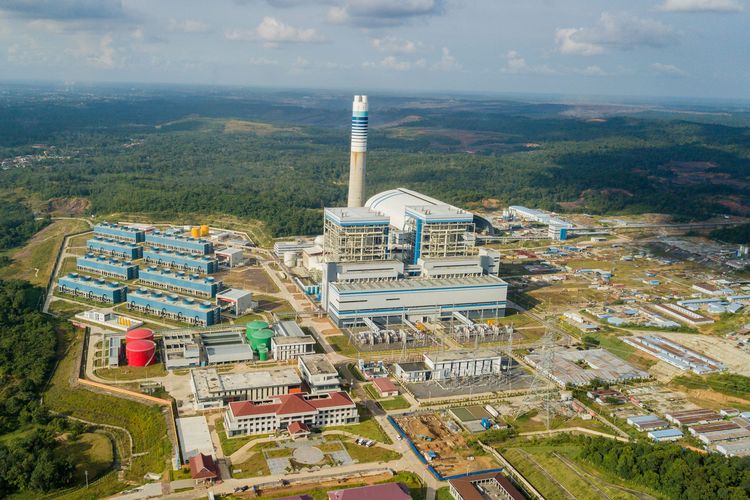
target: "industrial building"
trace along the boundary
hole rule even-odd
[[[454,500],[524,500],[526,497],[513,485],[509,479],[499,472],[488,472],[490,473],[478,474],[449,480],[449,491]]]
[[[139,283],[169,290],[171,291],[210,298],[214,298],[223,287],[223,283],[210,276],[202,277],[196,274],[188,274],[183,271],[178,271],[174,272],[167,268],[159,268],[155,266],[150,266],[146,269],[142,269],[139,274]]]
[[[347,488],[328,492],[327,500],[412,500],[412,496],[408,488],[401,483],[385,483],[366,486]],[[285,500],[309,500],[303,497],[287,499]]]
[[[646,434],[649,438],[658,443],[665,442],[671,442],[679,440],[683,437],[683,433],[678,429],[669,428],[671,429],[667,429],[650,431]]]
[[[58,278],[58,291],[96,301],[115,304],[125,302],[128,289],[126,285],[102,279],[97,279],[75,273],[70,273]]]
[[[552,362],[552,366],[548,369],[540,364],[543,358],[543,354],[535,353],[526,355],[524,359],[530,365],[562,387],[570,385],[578,387],[588,385],[595,380],[608,383],[614,383],[632,380],[649,379],[650,375],[646,372],[638,369],[621,359],[603,349],[592,349],[583,351],[573,350],[556,351]]]
[[[716,446],[716,450],[723,455],[729,457],[737,456],[738,457],[743,457],[750,456],[750,438],[736,441],[724,443],[722,443]]]
[[[665,414],[665,418],[670,422],[681,427],[699,424],[705,424],[722,420],[724,419],[720,414],[713,410],[700,408],[694,409],[669,412]]]
[[[434,353],[423,353],[423,362],[396,363],[393,368],[397,377],[406,382],[422,382],[430,380],[447,380],[462,377],[476,377],[494,374],[498,375],[508,368],[508,359],[506,355],[506,364],[503,365],[503,356],[501,352],[490,349],[460,349]]]
[[[369,208],[361,207],[357,208],[326,208],[324,212],[324,254],[327,261],[334,262],[348,262],[379,261],[388,259],[389,227],[389,218]]]
[[[475,318],[484,315],[491,317],[503,316],[506,304],[507,290],[507,283],[495,276],[470,276],[458,278],[428,279],[421,278],[371,281],[334,282],[329,284],[327,294],[328,314],[338,326],[349,326],[362,324],[364,318],[398,322],[404,317],[412,321],[445,320],[450,318],[454,312],[459,312],[468,317]]]
[[[301,392],[302,382],[294,369],[283,369],[271,371],[260,371],[241,373],[219,373],[216,369],[209,368],[205,369],[195,369],[191,371],[190,383],[195,397],[195,410],[202,410],[220,408],[230,402],[237,401],[265,401],[275,396],[297,393]]]
[[[355,404],[345,392],[330,392],[323,394],[288,394],[264,398],[265,402],[240,401],[230,402],[224,417],[224,425],[228,436],[273,433],[289,429],[293,424],[302,425],[305,430],[319,427],[355,424],[359,422],[359,415]]]
[[[677,304],[666,303],[662,304],[655,304],[651,306],[658,311],[674,318],[684,324],[694,327],[714,323],[714,320],[701,314],[679,305]]]
[[[121,354],[122,336],[114,335],[106,338],[107,342],[108,366],[111,367],[118,367],[120,363]]]
[[[94,226],[94,235],[128,243],[137,244],[145,241],[145,231],[143,230],[106,222],[102,222]]]
[[[219,263],[231,268],[237,267],[245,262],[243,249],[239,248],[232,248],[229,247],[216,250],[214,254]]]
[[[210,456],[214,454],[214,449],[207,420],[204,415],[189,417],[181,417],[175,419],[176,429],[180,444],[180,449],[183,463],[187,462],[194,456],[201,454]]]
[[[146,263],[158,266],[182,270],[188,272],[193,272],[209,274],[218,272],[219,268],[218,261],[214,258],[206,256],[197,256],[182,252],[172,252],[160,250],[143,250],[143,258]]]
[[[231,289],[222,290],[222,291],[216,294],[217,303],[223,311],[228,313],[233,316],[238,317],[254,309],[258,304],[252,300],[252,292],[240,289],[232,288]]]
[[[127,308],[149,314],[201,326],[210,326],[220,322],[221,308],[209,302],[196,301],[195,299],[162,292],[141,287],[127,294]]]
[[[122,279],[123,280],[130,280],[138,278],[139,270],[138,265],[128,261],[120,261],[115,259],[111,259],[104,256],[91,254],[87,254],[76,259],[76,268],[80,271],[96,273],[106,277]]]
[[[305,334],[295,321],[288,320],[277,323],[273,328],[275,335],[271,340],[271,350],[273,358],[278,361],[287,361],[305,355],[314,353],[314,347],[316,343],[314,338]]]
[[[548,226],[548,233],[550,238],[562,241],[566,240],[570,236],[570,232],[574,227],[571,223],[539,210],[532,209],[521,206],[510,206],[507,211],[511,216],[520,218],[526,220],[530,220]]]
[[[684,371],[691,371],[699,375],[722,371],[726,369],[724,364],[711,358],[696,352],[677,343],[656,335],[647,335],[643,336],[635,336],[622,338],[624,342],[658,358],[663,361]]]
[[[311,354],[298,357],[298,368],[303,379],[309,387],[311,393],[315,394],[340,390],[340,380],[338,372],[332,364],[327,358],[325,354]]]
[[[631,416],[626,419],[627,423],[635,428],[640,432],[644,432],[663,429],[669,427],[669,423],[655,415],[641,415],[639,416]]]
[[[124,259],[131,260],[141,259],[143,256],[143,246],[135,244],[117,241],[109,238],[95,237],[95,238],[87,240],[86,245],[87,251]]]
[[[103,326],[109,330],[117,330],[126,332],[131,329],[141,326],[143,322],[137,319],[127,317],[106,311],[93,310],[89,310],[76,314],[74,317],[79,320],[94,323]]]
[[[214,250],[212,241],[199,238],[188,237],[176,234],[163,233],[159,231],[154,231],[145,234],[145,243],[152,247],[169,251],[184,252],[196,255],[205,255],[212,254]]]
[[[408,235],[408,247],[410,247],[411,263],[416,264],[421,259],[455,257],[467,256],[474,245],[473,235],[474,231],[473,214],[449,205],[430,205],[432,206],[409,207],[405,208],[406,220],[405,231]]]

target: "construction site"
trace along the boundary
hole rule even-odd
[[[474,450],[468,446],[461,429],[455,422],[437,413],[421,413],[412,415],[398,417],[394,419],[420,454],[440,475],[445,477],[460,474],[464,474],[496,468],[497,466],[493,459],[483,454],[474,456]]]

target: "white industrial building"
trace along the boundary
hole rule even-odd
[[[272,355],[275,360],[283,361],[290,360],[305,355],[314,353],[314,347],[316,343],[314,338],[305,334],[296,322],[290,320],[286,321],[282,321],[274,325],[273,329],[276,335],[271,340],[271,349]]]
[[[215,251],[215,256],[220,263],[222,263],[231,268],[237,267],[245,262],[243,250],[240,248],[232,248],[229,247],[221,249]]]
[[[235,316],[240,316],[256,307],[256,303],[252,299],[252,292],[240,289],[233,288],[219,292],[216,296],[217,304],[222,307],[222,310],[226,311]]]
[[[423,353],[423,362],[398,363],[394,365],[394,370],[397,377],[406,382],[422,382],[430,380],[447,380],[462,377],[476,377],[494,374],[500,374],[508,368],[508,358],[499,351],[491,349],[461,349],[449,351],[432,353]],[[505,356],[505,365],[502,364]]]
[[[194,397],[195,410],[204,410],[220,408],[232,401],[264,401],[274,396],[301,392],[302,382],[294,369],[283,369],[271,371],[258,371],[242,373],[220,373],[215,369],[193,369],[191,373],[190,382]]]
[[[325,354],[312,354],[298,357],[298,368],[303,379],[309,387],[311,393],[315,394],[340,390],[340,379],[337,370],[327,358]]]

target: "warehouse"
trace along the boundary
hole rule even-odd
[[[105,222],[94,225],[94,235],[102,237],[133,244],[141,243],[145,241],[145,231],[138,229]]]
[[[729,457],[736,456],[741,457],[750,456],[750,439],[746,439],[733,442],[723,443],[716,446],[716,450],[723,455]]]
[[[108,238],[96,237],[86,241],[87,252],[93,252],[129,260],[135,260],[143,257],[143,247],[135,244],[120,242]]]
[[[222,407],[231,401],[264,401],[274,396],[301,392],[302,381],[293,369],[283,369],[271,371],[260,371],[241,373],[219,373],[215,368],[191,370],[190,384],[195,396],[195,410],[204,410]]]
[[[252,297],[253,297],[252,292],[235,288],[230,288],[222,291],[216,294],[217,303],[222,309],[224,311],[236,317],[240,316],[253,309],[257,306],[257,303],[253,302]]]
[[[88,254],[77,258],[77,270],[82,271],[96,273],[106,277],[129,280],[138,278],[139,267],[131,262],[127,261],[122,261],[92,254]]]
[[[643,432],[667,428],[669,425],[666,421],[654,415],[642,415],[640,416],[632,416],[627,418],[627,423],[637,429],[638,431]]]
[[[566,240],[570,231],[574,226],[568,222],[549,214],[536,209],[532,209],[521,206],[509,206],[508,211],[512,216],[546,225],[548,226],[548,233],[550,238],[562,241]]]
[[[146,234],[145,242],[152,247],[170,251],[181,252],[185,252],[196,255],[205,255],[212,254],[214,250],[212,242],[208,240],[183,236],[174,234],[163,233],[159,231],[155,231]]]
[[[578,387],[588,385],[596,380],[608,383],[624,382],[631,380],[647,379],[651,376],[646,372],[636,368],[620,358],[603,349],[557,351],[552,362],[551,370],[543,369],[539,364],[542,358],[541,354],[533,353],[525,356],[524,360],[530,365],[538,369],[546,376],[562,387],[570,385]]]
[[[720,362],[699,353],[681,345],[659,336],[651,335],[627,337],[623,339],[624,342],[652,355],[665,362],[682,370],[686,371],[690,370],[697,374],[701,375],[725,370],[725,366]]]
[[[126,285],[101,279],[96,279],[86,276],[82,276],[77,273],[69,273],[66,275],[58,278],[58,288],[60,292],[82,297],[88,299],[102,302],[115,304],[125,302],[128,289]]]
[[[337,282],[329,283],[327,296],[328,312],[331,318],[337,326],[352,326],[364,323],[362,318],[379,319],[397,323],[403,317],[415,321],[426,321],[430,319],[450,319],[453,312],[460,312],[469,317],[478,317],[483,314],[489,317],[504,316],[508,284],[495,276],[471,276],[458,278],[430,279],[421,278],[378,281]]]
[[[699,408],[697,409],[685,410],[666,413],[665,416],[668,421],[681,427],[699,424],[705,424],[718,421],[723,419],[718,413],[713,410]]]
[[[253,360],[253,351],[251,346],[247,343],[243,332],[229,331],[224,332],[214,332],[201,334],[199,337],[206,357],[206,363],[210,365],[227,364],[232,364],[244,362],[248,362]]]
[[[189,272],[195,272],[209,274],[218,272],[219,268],[217,259],[206,256],[197,256],[179,252],[172,252],[156,250],[143,250],[143,257],[146,263],[164,267],[168,267]]]
[[[144,313],[201,326],[210,326],[220,322],[220,308],[208,302],[199,302],[194,299],[166,293],[141,287],[127,294],[128,309],[133,309]]]
[[[341,389],[339,375],[336,369],[327,358],[325,354],[312,354],[298,357],[298,367],[303,379],[308,385],[310,392],[314,394],[333,391],[338,391]]]
[[[174,272],[166,268],[159,268],[155,266],[151,266],[140,271],[139,276],[139,282],[143,284],[154,286],[177,292],[211,298],[215,297],[222,286],[222,282],[212,277],[201,277],[196,274],[187,274],[183,271]]]
[[[664,442],[670,442],[679,440],[683,437],[683,433],[678,429],[673,429],[669,429],[657,430],[648,432],[647,436],[654,441],[659,443]]]
[[[228,247],[215,251],[215,256],[220,263],[225,265],[230,268],[237,267],[245,262],[243,249],[239,248],[230,248]]]

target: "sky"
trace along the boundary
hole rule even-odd
[[[356,93],[380,90],[440,92],[508,92],[561,94],[578,96],[597,95],[750,98],[750,0],[0,0],[0,80],[43,80],[69,82],[134,82],[349,89]]]

